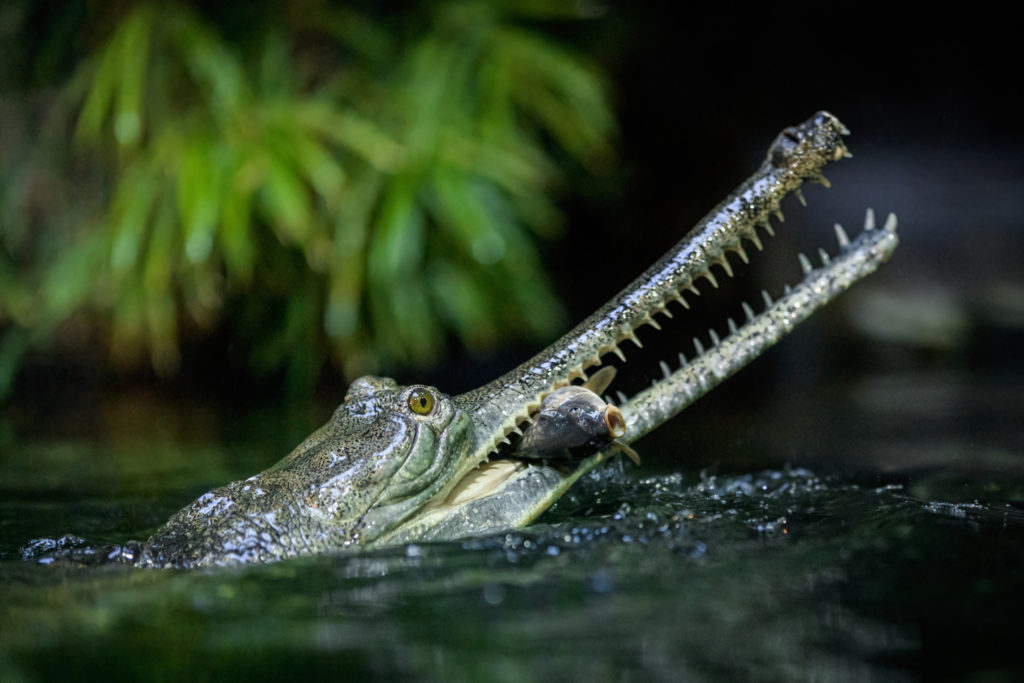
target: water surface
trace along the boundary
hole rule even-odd
[[[638,446],[645,466],[617,465],[587,478],[540,521],[528,529],[477,539],[303,559],[240,569],[197,571],[147,571],[118,566],[84,567],[23,561],[20,549],[31,539],[73,533],[98,546],[142,537],[205,489],[253,473],[283,454],[326,414],[315,407],[283,416],[273,408],[226,415],[204,406],[124,405],[85,425],[53,430],[24,417],[5,422],[0,482],[0,680],[13,681],[95,676],[152,680],[302,677],[459,680],[897,680],[927,678],[1015,680],[1021,672],[1020,623],[1024,597],[1024,515],[1019,421],[1005,399],[1021,394],[1005,383],[970,384],[971,392],[956,391],[956,378],[879,377],[728,418],[724,427],[695,430],[707,417],[699,411]],[[959,402],[960,412],[946,414],[949,400]]]

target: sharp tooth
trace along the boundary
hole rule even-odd
[[[511,433],[521,437],[522,433],[521,429],[517,426],[512,429]]]
[[[786,284],[783,289],[783,296],[787,296],[792,293],[792,289],[790,285]]]
[[[845,136],[850,135],[850,130],[843,124],[837,119],[833,119],[838,123],[839,129],[840,134]]]
[[[505,437],[501,439],[501,443],[507,445],[511,445],[511,441],[507,438],[509,437]]]
[[[883,229],[891,233],[895,233],[897,229],[897,216],[893,213],[889,213],[883,226]]]
[[[852,153],[848,150],[844,148],[843,151],[842,155],[843,157],[848,159],[853,157]]]
[[[669,310],[666,306],[662,305],[655,309],[656,313],[661,313],[670,319],[674,317],[674,316]]]
[[[626,361],[626,357],[620,348],[616,345],[614,345],[611,350],[624,362]]]
[[[866,211],[864,225],[864,230],[866,231],[875,230],[875,215],[873,209],[869,207]]]
[[[634,449],[616,439],[617,440],[612,441],[612,446],[618,451],[630,459],[634,464],[639,466],[641,463],[640,458]]]
[[[759,251],[763,251],[763,245],[760,239],[757,235],[756,232],[752,232],[748,237],[749,240],[754,243],[756,247]]]
[[[681,368],[686,366],[687,364],[687,360],[685,356],[682,352],[678,352],[678,357],[680,364]]]
[[[823,266],[829,264],[830,260],[830,257],[827,252],[823,249],[819,247],[818,254],[820,259]]]
[[[839,223],[835,223],[834,226],[839,245],[840,245],[841,249],[846,249],[850,243],[850,239],[845,231]]]
[[[712,287],[718,288],[719,286],[717,279],[712,272],[709,270],[703,274],[706,279],[714,286]]]
[[[652,317],[648,316],[648,317],[644,322],[651,326],[655,329],[660,331],[662,328],[660,324]]]
[[[700,291],[696,288],[692,281],[686,285],[685,289],[699,296],[700,295]]]
[[[795,195],[802,205],[802,206],[807,207],[807,202],[805,198],[800,189],[796,189],[794,192]]]
[[[606,395],[602,397],[606,404],[613,404],[613,402],[610,396]]]
[[[700,356],[704,354],[704,348],[702,344],[698,338],[694,337],[693,341],[697,356]]]
[[[671,371],[667,363],[663,360],[660,361],[660,366],[663,373],[664,378],[667,379],[671,376]]]
[[[753,321],[755,315],[750,305],[745,302],[742,302],[742,307],[745,314],[748,322]]]
[[[733,277],[734,275],[731,265],[728,262],[724,254],[715,261],[722,267],[725,272],[729,277]]]
[[[628,397],[621,391],[616,390],[616,395],[617,399],[620,405],[628,402]]]
[[[712,347],[716,347],[720,345],[720,339],[718,335],[714,329],[709,329],[708,333],[712,343]]]
[[[759,223],[771,237],[775,235],[774,230],[770,224],[767,218],[765,218]]]
[[[674,295],[674,299],[681,305],[685,308],[689,310],[689,304],[682,296],[678,291]]]
[[[638,337],[636,336],[635,331],[631,331],[627,337],[629,339],[634,343],[635,343],[638,348],[642,348],[643,346]]]
[[[822,174],[817,180],[817,182],[827,188],[831,188],[831,184],[829,180]]]
[[[738,332],[738,328],[736,324],[732,318],[727,318],[727,322],[730,335],[734,335]]]
[[[741,244],[737,244],[734,248],[735,253],[738,254],[745,264],[749,264],[749,259],[747,254],[743,248]]]
[[[774,211],[774,214],[777,219],[780,223],[784,222],[784,216],[780,209],[779,211],[778,209]]]
[[[761,292],[763,300],[767,308],[769,308],[774,304],[771,298],[766,290],[762,289]]]
[[[584,381],[587,379],[586,375],[581,368],[576,367],[569,371],[569,379],[570,383],[573,379],[583,379]]]
[[[809,260],[807,256],[801,252],[797,255],[802,269],[805,275],[809,273],[813,270],[813,267]]]

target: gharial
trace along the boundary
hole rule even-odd
[[[666,254],[585,321],[529,361],[477,389],[453,397],[425,385],[400,386],[390,378],[362,377],[353,381],[344,400],[327,423],[268,470],[206,493],[174,515],[144,543],[131,542],[109,551],[109,558],[143,567],[191,567],[268,561],[326,552],[488,534],[523,526],[533,521],[582,476],[617,453],[614,444],[581,459],[518,458],[514,444],[552,391],[582,380],[612,352],[625,359],[619,345],[626,339],[639,343],[635,331],[644,324],[660,329],[656,314],[670,316],[670,301],[689,307],[684,295],[697,292],[695,285],[702,277],[716,285],[715,264],[731,276],[728,252],[747,260],[743,239],[762,249],[757,228],[774,235],[769,217],[781,218],[780,201],[809,181],[827,184],[822,168],[849,155],[842,138],[850,132],[831,113],[819,112],[803,124],[783,130],[771,145],[762,165]],[[808,316],[889,258],[898,242],[893,214],[879,230],[869,209],[864,231],[852,242],[837,224],[839,253],[831,258],[823,249],[817,268],[801,253],[804,279],[773,301],[765,294],[765,309],[759,313],[743,302],[744,324],[729,323],[729,334],[721,339],[712,331],[710,345],[672,371],[663,362],[664,378],[618,405],[610,435],[623,445],[641,438],[752,360]]]

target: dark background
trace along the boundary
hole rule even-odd
[[[968,13],[895,14],[892,7],[830,2],[827,7],[773,3],[741,8],[724,4],[684,7],[675,3],[607,3],[599,20],[565,27],[566,34],[608,70],[621,128],[616,167],[605,177],[578,175],[564,197],[568,235],[546,251],[548,266],[575,320],[582,318],[647,266],[760,163],[767,146],[781,128],[800,122],[821,108],[835,113],[853,131],[847,142],[854,155],[826,171],[834,188],[808,187],[806,210],[791,198],[783,205],[788,219],[763,256],[753,259],[754,282],[739,291],[755,295],[765,282],[777,288],[798,278],[795,250],[834,249],[831,225],[839,221],[855,234],[869,205],[882,220],[889,211],[899,215],[901,245],[892,263],[864,286],[894,299],[877,326],[853,321],[848,309],[838,331],[816,322],[817,334],[836,334],[879,351],[909,350],[916,362],[957,362],[969,367],[1018,367],[1012,343],[999,341],[1024,327],[1024,279],[1019,266],[1024,249],[1024,128],[1015,100],[1017,55],[1009,22],[979,7]],[[989,336],[980,332],[990,326],[1000,330]],[[723,301],[725,315],[736,314]]]
[[[1024,150],[1013,72],[1020,60],[997,17],[977,11],[971,16],[893,16],[865,6],[830,4],[827,9],[786,5],[689,9],[644,3],[612,6],[600,26],[595,50],[612,75],[622,127],[621,160],[616,179],[574,202],[570,235],[560,261],[584,244],[597,247],[575,261],[584,273],[600,262],[602,272],[635,275],[683,228],[695,222],[759,163],[768,143],[782,127],[801,121],[820,108],[832,111],[854,132],[847,141],[854,156],[828,170],[834,190],[809,189],[807,211],[792,200],[782,240],[798,240],[811,231],[813,246],[830,239],[832,221],[858,226],[867,205],[883,216],[891,210],[900,216],[902,246],[891,266],[874,279],[894,292],[940,291],[969,318],[977,315],[976,300],[997,283],[1021,287]]]
[[[622,130],[621,159],[613,180],[598,181],[570,200],[570,236],[559,246],[552,268],[577,320],[634,276],[754,169],[777,130],[827,108],[853,131],[847,142],[855,157],[826,170],[833,189],[807,188],[807,210],[791,198],[783,205],[788,221],[747,270],[750,278],[703,297],[695,315],[657,335],[647,329],[643,357],[674,358],[677,345],[711,325],[723,333],[725,316],[738,316],[737,296],[756,303],[761,286],[773,293],[799,278],[795,250],[835,249],[830,225],[838,220],[854,234],[868,205],[882,218],[890,211],[899,216],[901,244],[890,264],[796,331],[790,338],[640,445],[643,453],[675,452],[684,443],[689,466],[757,467],[764,452],[783,453],[788,461],[858,473],[901,475],[944,470],[998,477],[1009,461],[987,453],[1021,452],[1024,436],[1017,425],[1024,392],[1021,356],[1024,340],[1024,135],[1018,103],[1020,52],[1008,18],[984,6],[958,7],[956,12],[914,12],[895,5],[770,3],[739,7],[724,3],[689,7],[668,3],[618,3],[590,30],[593,49],[612,75]],[[636,388],[661,374],[651,361]]]

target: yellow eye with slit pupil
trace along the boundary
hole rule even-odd
[[[413,413],[423,415],[429,414],[433,410],[434,404],[434,396],[430,391],[423,389],[419,389],[414,391],[409,395],[408,404]]]

